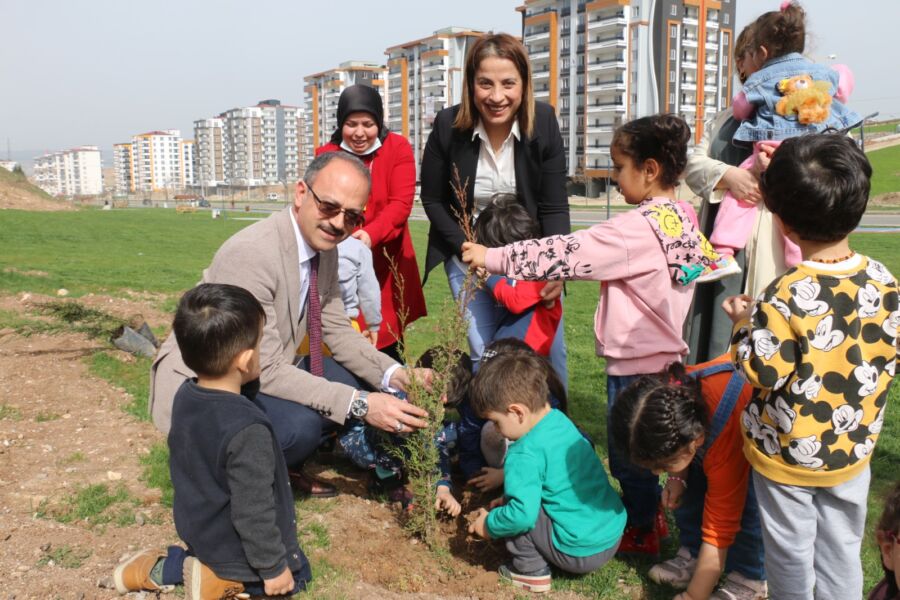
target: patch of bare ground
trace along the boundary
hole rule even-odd
[[[900,192],[888,192],[890,193],[881,194],[877,196],[870,198],[869,203],[870,206],[892,207],[900,208]]]
[[[132,400],[127,393],[89,374],[84,358],[99,350],[111,351],[106,343],[75,334],[21,336],[8,328],[0,333],[0,576],[3,598],[119,598],[110,585],[113,568],[124,553],[178,543],[170,510],[161,503],[160,492],[143,484],[140,458],[165,439],[149,422],[139,421],[122,411]],[[461,517],[442,525],[447,551],[431,552],[402,531],[397,508],[367,497],[365,475],[338,458],[311,466],[312,471],[336,484],[342,493],[333,500],[306,500],[298,503],[298,531],[305,550],[322,574],[311,595],[315,598],[437,599],[516,598],[513,588],[499,583],[495,570],[505,557],[502,544],[471,540],[465,533],[465,520]],[[86,519],[63,523],[53,519],[79,491],[90,485],[105,485],[110,492],[125,488],[131,501],[119,505],[127,525],[93,524]],[[158,298],[112,299],[101,296],[80,297],[79,301],[123,318],[138,312],[153,325],[168,323],[170,316],[153,307]],[[35,305],[51,298],[34,296],[23,302],[21,297],[0,297],[0,310],[14,311],[33,319]],[[463,498],[467,511],[484,504],[487,498],[466,493]],[[549,597],[566,599],[580,597],[569,592],[555,592]]]

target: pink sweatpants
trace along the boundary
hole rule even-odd
[[[719,206],[714,225],[714,229],[710,237],[710,242],[719,254],[733,256],[737,250],[743,249],[746,245],[755,223],[757,214],[757,205],[737,198],[727,191]],[[782,235],[784,247],[785,264],[789,267],[795,266],[803,260],[798,246]],[[758,152],[758,143],[755,143],[752,155],[740,164],[739,168],[750,169]],[[776,145],[781,142],[771,141],[765,141],[770,145]]]

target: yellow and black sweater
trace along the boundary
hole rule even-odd
[[[882,427],[889,386],[895,374],[900,310],[897,281],[880,262],[858,255],[837,265],[814,265],[806,261],[773,281],[755,303],[749,320],[735,324],[731,348],[732,361],[754,387],[754,397],[741,415],[745,437],[744,451],[753,468],[769,479],[783,484],[829,487],[849,480],[861,472],[868,463]]]

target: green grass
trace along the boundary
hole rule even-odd
[[[896,131],[897,127],[900,122],[895,121],[893,122],[882,122],[865,125],[865,131],[867,135],[871,133],[881,133],[885,132],[892,133]],[[858,136],[859,129],[855,129],[852,133]]]
[[[149,373],[152,359],[144,357],[131,357],[127,362],[118,358],[112,353],[100,351],[86,358],[89,370],[94,375],[100,377],[122,388],[131,395],[132,401],[125,408],[126,412],[145,422],[150,419],[148,406],[149,384]]]
[[[61,417],[59,414],[51,412],[39,412],[35,417],[35,422],[39,423],[44,422],[54,421],[60,419]]]
[[[873,168],[873,174],[871,182],[871,195],[875,196],[886,193],[900,191],[900,145],[895,145],[866,153]]]
[[[68,569],[76,569],[81,567],[86,559],[90,557],[92,553],[90,549],[78,548],[65,545],[58,548],[52,548],[43,555],[37,563],[37,567],[50,566],[57,566]]]
[[[83,211],[60,213],[32,213],[0,210],[0,292],[32,291],[50,293],[65,286],[75,295],[91,292],[117,294],[127,289],[169,294],[165,309],[173,311],[176,294],[194,285],[223,240],[250,221],[215,221],[200,213],[183,215],[161,210]],[[602,458],[606,456],[604,362],[594,354],[593,316],[598,298],[598,284],[586,282],[568,283],[565,304],[565,332],[569,355],[571,416],[594,438]],[[645,598],[672,598],[672,589],[654,584],[645,578],[649,564],[615,560],[599,572],[583,578],[558,577],[555,589],[570,590],[597,598],[622,598],[622,586],[643,592]],[[873,479],[867,533],[880,515],[883,495],[897,477],[896,465],[900,462],[900,387],[893,386],[884,430],[872,462]],[[146,406],[149,360],[121,361],[110,353],[98,353],[89,359],[91,372],[125,388],[136,400],[127,411],[142,419],[148,419]],[[894,274],[900,274],[900,236],[889,234],[853,234],[851,244],[858,251],[882,261]],[[168,453],[164,442],[159,444],[140,460],[145,468],[143,479],[148,485],[163,489],[163,504],[171,507],[172,492],[168,472]],[[352,580],[353,574],[340,572],[323,560],[313,560],[313,568],[320,578],[313,588],[312,597],[328,597],[334,582]],[[426,301],[433,316],[440,312],[450,294],[442,268],[434,269],[425,287]],[[407,337],[413,356],[430,345],[437,319],[431,315],[412,324]],[[882,576],[871,536],[864,543],[863,559],[867,590]],[[311,546],[324,544],[328,533],[301,515],[313,509],[300,502],[301,533]],[[424,263],[427,223],[410,222],[420,266]],[[18,324],[15,328],[39,327],[38,322],[0,311],[0,328]],[[882,150],[870,154],[878,176],[887,169],[899,170],[900,153],[881,167]],[[16,408],[0,404],[0,419],[22,417]],[[22,271],[41,271],[48,275],[22,275]],[[16,266],[15,272],[4,272],[6,266]],[[672,542],[665,550],[675,552]]]
[[[17,421],[21,420],[22,415],[20,410],[16,407],[10,405],[4,404],[0,404],[0,420],[7,419],[11,421]]]
[[[90,527],[112,523],[118,526],[126,526],[134,523],[134,508],[140,504],[139,500],[133,497],[124,486],[120,485],[113,491],[105,484],[94,484],[79,488],[71,495],[66,497],[57,505],[52,506],[45,500],[37,510],[37,517],[51,518],[61,523],[68,524],[79,522],[84,522]]]

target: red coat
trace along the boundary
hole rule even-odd
[[[377,342],[377,348],[383,348],[395,342],[400,331],[397,312],[399,308],[397,284],[390,271],[385,252],[393,258],[404,281],[404,295],[402,307],[408,310],[407,325],[426,314],[425,300],[411,236],[408,225],[408,219],[412,209],[416,176],[415,163],[412,150],[406,138],[394,133],[389,133],[378,150],[370,157],[363,161],[371,169],[372,185],[365,212],[365,224],[362,228],[371,237],[374,268],[381,286],[382,304],[382,321]],[[317,149],[316,156],[325,152],[342,151],[337,144],[329,143]]]

